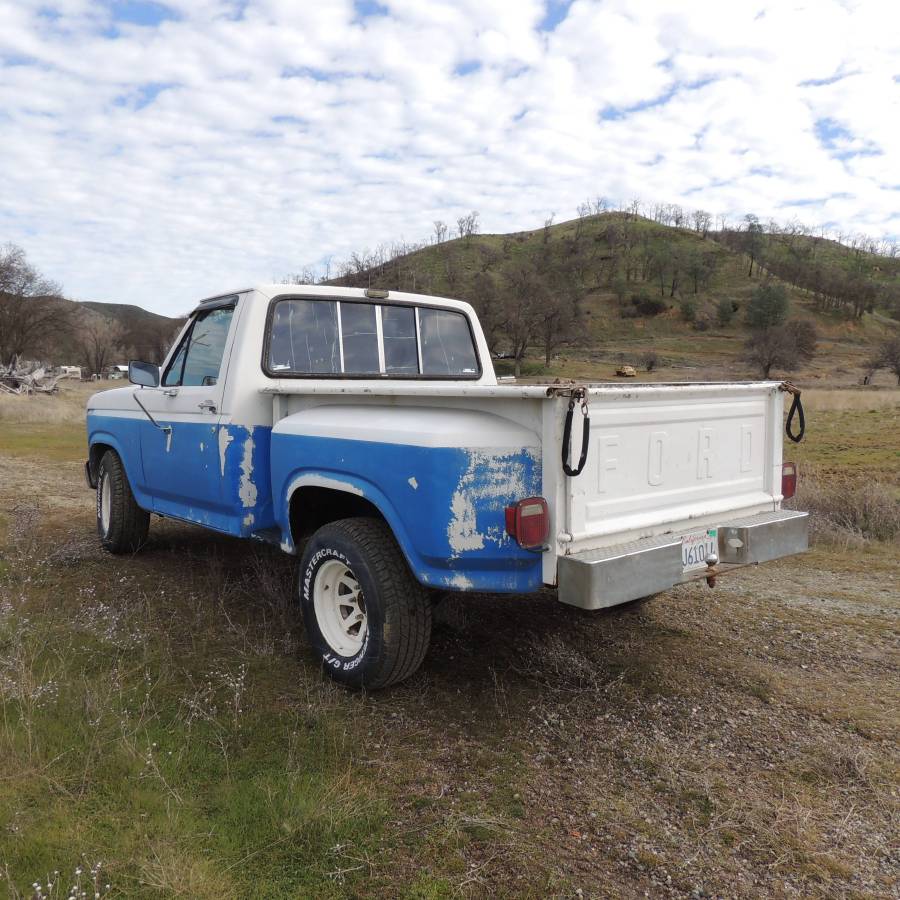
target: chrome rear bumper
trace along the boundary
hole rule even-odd
[[[558,561],[559,601],[585,609],[592,610],[613,606],[666,590],[680,583],[694,580],[707,574],[721,574],[729,568],[760,563],[808,550],[808,512],[780,510],[728,521],[718,525],[719,568],[683,572],[681,536],[666,535],[562,557]]]

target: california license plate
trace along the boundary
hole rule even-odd
[[[683,571],[706,567],[708,558],[712,555],[718,557],[718,539],[716,527],[706,530],[688,534],[682,537],[682,551]]]

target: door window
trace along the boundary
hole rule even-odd
[[[216,384],[219,377],[222,360],[230,326],[234,311],[233,306],[202,311],[195,318],[189,332],[184,338],[163,379],[163,386],[211,386]]]

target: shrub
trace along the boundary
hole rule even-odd
[[[685,299],[679,305],[680,312],[682,319],[686,322],[691,323],[695,322],[697,315],[697,305],[693,300]]]
[[[900,498],[892,485],[872,481],[820,479],[813,473],[803,471],[799,480],[797,495],[788,505],[811,512],[811,526],[814,536],[827,541],[850,542],[860,543],[867,540],[892,541],[900,537]]]
[[[719,300],[716,309],[716,314],[717,322],[720,326],[725,327],[731,323],[737,310],[737,306],[731,299],[723,298]]]
[[[657,367],[659,360],[657,353],[652,350],[645,353],[643,359],[643,364],[646,371],[651,372]]]
[[[660,299],[644,293],[639,295],[633,295],[632,300],[640,315],[652,317],[660,314],[668,309],[667,303]]]
[[[789,309],[789,300],[784,286],[779,284],[767,283],[756,288],[746,308],[746,322],[752,329],[761,329],[779,326],[786,321]]]

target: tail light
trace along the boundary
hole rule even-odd
[[[506,525],[506,532],[515,539],[520,546],[526,549],[542,548],[546,545],[549,534],[549,511],[547,501],[541,497],[532,497],[521,500],[505,509]]]
[[[782,467],[782,477],[781,492],[784,499],[790,499],[795,495],[797,486],[798,474],[797,464],[793,463],[784,463]]]

